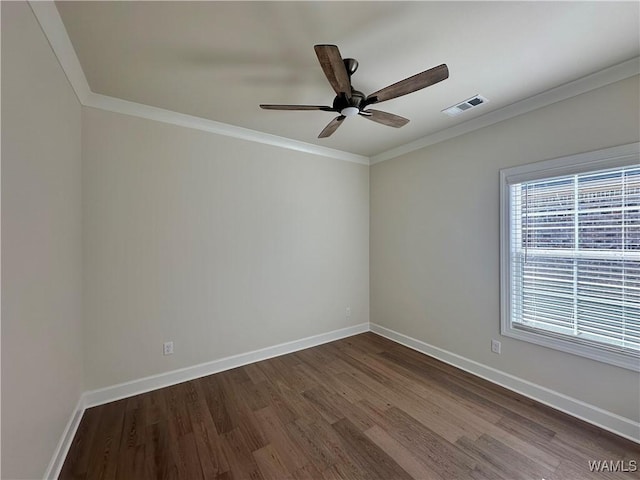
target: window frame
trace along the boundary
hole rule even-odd
[[[636,165],[640,163],[640,142],[629,144],[507,168],[500,170],[500,315],[501,335],[584,357],[635,371],[640,371],[640,355],[613,351],[607,348],[584,343],[567,337],[556,336],[551,333],[540,330],[513,327],[511,320],[511,218],[510,185],[525,182],[606,169]]]

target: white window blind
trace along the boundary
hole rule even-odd
[[[640,166],[633,165],[618,168],[532,180],[509,185],[510,264],[509,269],[510,318],[511,328],[533,331],[606,349],[637,355],[640,350]]]

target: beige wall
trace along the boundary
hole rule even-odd
[[[368,321],[369,168],[363,165],[297,152],[86,107],[83,111],[83,165],[85,257],[86,386],[90,389],[102,387],[318,334]],[[162,342],[174,340],[175,355],[162,356]],[[349,320],[344,313],[347,305],[353,310]]]
[[[2,331],[2,478],[41,478],[82,392],[81,301],[82,261],[81,213],[81,107],[36,20],[26,2],[2,2],[2,142]]]
[[[382,163],[371,167],[371,321],[422,341],[592,404],[636,421],[640,419],[640,376],[635,372],[500,336],[499,325],[499,170],[503,168],[638,141],[640,134],[639,77],[634,77]],[[491,338],[502,340],[502,355],[490,353]]]
[[[2,469],[2,478],[41,478],[82,392],[369,321],[369,283],[371,278],[371,321],[637,421],[640,414],[638,374],[499,336],[498,245],[498,169],[639,140],[638,76],[372,167],[277,148],[80,106],[26,2],[2,3]],[[490,354],[490,338],[501,338],[503,355]],[[175,341],[175,355],[162,356],[162,341]]]

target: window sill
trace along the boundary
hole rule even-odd
[[[551,333],[534,332],[519,328],[515,328],[510,325],[502,324],[501,329],[502,335],[557,350],[613,365],[634,371],[640,372],[640,357],[636,355],[604,349],[569,339],[556,336]]]

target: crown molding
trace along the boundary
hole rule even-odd
[[[211,120],[107,96],[92,92],[75,51],[54,2],[49,0],[33,1],[28,2],[71,85],[81,105],[153,120],[231,137],[340,160],[369,165],[369,157],[287,138]]]
[[[91,91],[79,61],[54,2],[50,0],[39,1],[29,0],[30,5],[81,104],[86,106],[144,118],[255,142],[365,165],[373,165],[473,131],[613,83],[640,74],[640,57],[635,58],[488,113],[372,156],[367,156],[321,146],[194,116],[98,94]]]
[[[46,37],[63,70],[73,89],[80,103],[84,105],[86,100],[91,92],[88,83],[77,56],[57,9],[53,1],[30,1],[28,2]]]
[[[385,161],[458,136],[549,105],[610,84],[640,74],[640,56],[579,79],[554,88],[451,127],[444,129],[411,142],[372,156],[370,160],[371,165]]]
[[[369,165],[369,157],[326,147],[299,141],[228,124],[172,111],[91,92],[87,97],[83,105],[90,107],[148,119],[222,135],[311,154],[319,155],[345,161]]]

